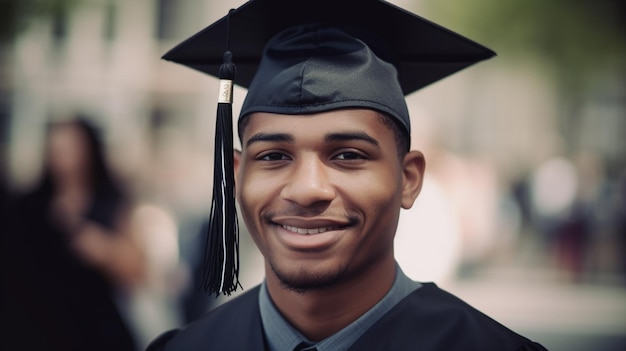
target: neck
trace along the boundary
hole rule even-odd
[[[310,340],[319,341],[337,332],[347,326],[365,313],[383,298],[392,287],[395,276],[395,261],[393,257],[384,263],[380,263],[348,280],[327,288],[297,292],[284,287],[270,270],[267,275],[267,284],[269,293],[278,309],[287,320],[301,333]]]

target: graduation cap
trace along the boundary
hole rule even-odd
[[[322,112],[345,107],[371,108],[391,116],[401,125],[408,138],[410,134],[410,120],[404,96],[480,61],[493,57],[495,53],[482,45],[383,0],[250,0],[167,52],[163,58],[220,78],[215,148],[214,188],[205,260],[204,289],[211,292],[229,294],[238,287],[238,226],[235,206],[232,141],[232,85],[236,84],[249,89],[240,116],[240,120],[254,111],[296,115]]]

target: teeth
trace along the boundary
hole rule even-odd
[[[309,235],[314,234],[323,233],[327,231],[335,229],[337,227],[325,227],[306,229],[308,228],[300,228],[292,226],[288,226],[284,225],[282,227],[287,230],[296,233]]]

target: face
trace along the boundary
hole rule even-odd
[[[350,109],[303,116],[291,116],[262,113],[252,114],[243,134],[242,153],[235,156],[238,200],[243,218],[253,238],[265,258],[268,277],[271,273],[286,287],[297,290],[317,289],[335,285],[372,272],[380,264],[394,265],[393,240],[401,207],[409,208],[419,192],[424,164],[422,154],[413,152],[399,160],[393,132],[381,122],[381,118],[374,110]]]
[[[84,175],[88,168],[89,162],[87,152],[87,144],[86,137],[76,125],[69,124],[54,126],[50,132],[48,142],[48,160],[49,166],[53,174],[57,178],[71,177],[78,175]]]

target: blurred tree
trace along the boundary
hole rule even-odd
[[[514,64],[516,60],[531,60],[539,62],[547,67],[546,72],[550,74],[560,96],[561,117],[559,121],[570,152],[577,152],[580,129],[581,108],[585,98],[594,93],[607,94],[608,86],[626,86],[626,1],[620,0],[464,0],[422,0],[421,5],[436,18],[442,18],[454,24],[453,29],[457,30],[495,50],[501,59]]]
[[[501,53],[520,59],[538,58],[550,65],[559,78],[567,80],[568,86],[573,89],[578,89],[592,76],[622,69],[626,63],[626,3],[622,0],[600,0],[596,1],[576,0],[442,0],[423,0],[426,6],[435,13],[445,16],[461,31]]]
[[[26,29],[32,20],[44,17],[54,17],[67,12],[71,8],[82,0],[0,0],[0,44],[5,44],[10,42],[25,29]]]

